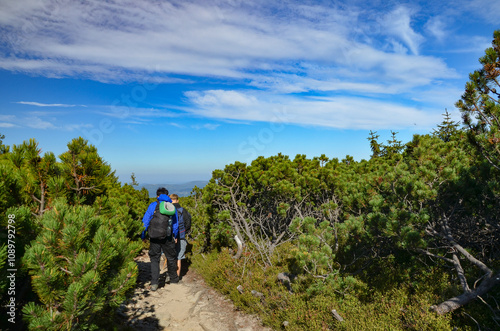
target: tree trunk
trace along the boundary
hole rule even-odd
[[[41,193],[40,202],[40,206],[38,215],[41,216],[42,216],[45,210],[45,184],[42,180],[40,184]]]
[[[462,294],[453,298],[451,298],[443,302],[438,305],[431,306],[431,310],[435,311],[437,314],[442,315],[453,311],[465,305],[490,291],[496,285],[500,284],[500,272],[495,275],[486,276],[486,277],[477,288],[473,290]]]

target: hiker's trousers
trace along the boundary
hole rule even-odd
[[[149,255],[151,263],[151,285],[159,283],[160,265],[161,254],[163,250],[163,252],[167,260],[168,274],[170,279],[170,283],[177,283],[179,280],[177,273],[177,256],[175,244],[173,237],[168,237],[162,240],[154,239],[150,239],[150,246]]]

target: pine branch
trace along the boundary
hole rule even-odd
[[[435,254],[423,249],[417,248],[416,251],[422,254],[435,258],[451,263],[455,263],[454,262],[452,259],[442,256]]]
[[[71,187],[69,188],[75,191],[79,192],[83,190],[92,190],[96,188],[98,186],[93,186],[89,187],[81,187],[77,188]]]
[[[110,291],[111,294],[114,295],[120,291],[132,277],[133,275],[132,273],[128,273],[125,279],[118,288]]]

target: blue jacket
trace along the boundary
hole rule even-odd
[[[152,202],[148,207],[144,215],[142,220],[144,227],[144,229],[141,235],[142,240],[143,238],[144,240],[146,236],[146,232],[149,226],[150,220],[151,220],[158,202],[159,201],[173,202],[172,201],[168,195],[162,194],[157,198],[158,201]],[[178,224],[177,209],[176,212],[172,217],[172,224],[173,236],[176,237],[178,236]]]

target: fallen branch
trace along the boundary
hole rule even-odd
[[[343,322],[345,320],[342,317],[342,315],[341,317],[335,309],[331,311],[332,314],[334,318],[338,320],[339,322]]]
[[[455,297],[447,300],[443,302],[438,305],[431,306],[430,309],[440,315],[443,315],[449,312],[451,312],[480,297],[487,293],[494,287],[500,283],[500,272],[495,275],[488,275],[481,283],[477,288],[471,291],[462,293],[462,294]]]
[[[235,235],[234,238],[237,244],[238,248],[238,250],[235,256],[233,256],[233,259],[237,259],[236,260],[240,258],[242,254],[243,250],[243,243],[238,236],[239,235]]]

